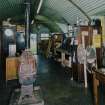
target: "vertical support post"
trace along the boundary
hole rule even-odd
[[[65,65],[64,66],[65,57],[65,53],[63,52],[61,52],[61,63],[64,67]]]
[[[3,40],[2,35],[2,29],[1,31],[2,27],[2,22],[0,20],[0,83],[2,83],[2,75],[3,75],[2,71],[4,70],[2,70],[3,66],[2,68],[3,64],[2,66],[3,59],[1,58],[3,58],[2,45],[3,44],[2,41]]]
[[[26,48],[30,48],[30,0],[25,3],[26,5],[26,34],[25,32],[26,35],[25,40],[26,44]]]
[[[87,88],[87,71],[86,71],[86,59],[84,60],[84,84],[85,84],[85,88]],[[83,44],[83,47],[85,49],[85,39],[84,39],[84,35],[82,35],[82,44]],[[86,50],[85,50],[86,51]],[[86,53],[86,52],[85,52]]]

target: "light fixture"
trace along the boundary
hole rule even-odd
[[[5,29],[5,31],[4,32],[7,37],[13,36],[14,34],[12,29]]]
[[[31,24],[34,24],[34,20],[33,21],[32,19]]]
[[[39,14],[43,1],[44,0],[40,0],[39,5],[37,10],[37,14]]]

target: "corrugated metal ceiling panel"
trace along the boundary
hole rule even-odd
[[[48,7],[49,8],[56,10],[57,12],[61,14],[62,17],[66,19],[69,23],[74,24],[76,21],[77,17],[85,18],[84,14],[79,10],[71,3],[67,0],[59,0],[61,1],[57,0],[46,0],[44,3],[44,8]],[[48,12],[47,14],[49,14]]]
[[[69,23],[73,24],[77,22],[76,21],[77,17],[80,17],[82,19],[87,19],[85,15],[77,8],[70,2],[71,0],[44,0],[43,7],[42,5],[41,13],[39,14],[43,15],[48,16],[52,18],[52,20],[55,20],[60,21],[64,19]],[[0,0],[0,19],[6,17],[14,16],[23,14],[24,12],[25,7],[24,5],[24,1],[26,0]],[[103,14],[103,13],[105,9],[105,0],[72,0],[76,5],[77,5],[90,16],[95,15]],[[33,10],[34,12],[34,3],[37,1],[41,1],[39,0],[31,0],[32,2]]]
[[[71,0],[45,0],[44,3],[43,7],[44,7],[43,11],[44,15],[49,14],[47,11],[47,14],[44,10],[48,8],[52,9],[50,10],[55,10],[57,15],[57,13],[58,13],[70,23],[72,23],[70,24],[76,23],[77,17],[78,17],[85,20],[86,19],[87,19],[85,15],[79,10],[78,10],[76,6],[75,6],[70,2]],[[72,0],[76,5],[80,7],[87,15],[91,17],[92,16],[98,14],[96,13],[101,13],[102,15],[101,11],[105,10],[105,0]],[[50,14],[51,16],[51,13]]]
[[[73,2],[74,2],[80,7],[87,13],[90,15],[94,15],[94,14],[103,10],[104,8],[105,10],[105,0],[73,0]]]
[[[25,6],[24,1],[26,0],[0,0],[0,19],[5,19],[5,18],[19,16],[20,14],[20,18],[22,14],[23,15],[25,10]],[[31,1],[32,7],[32,11],[34,11],[34,8],[33,8],[36,1],[39,1],[37,0],[33,0]]]
[[[20,15],[23,11],[23,7],[24,8],[21,4],[25,3],[24,2],[24,0],[0,0],[0,19],[3,19],[14,16],[18,14]]]

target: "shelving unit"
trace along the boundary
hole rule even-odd
[[[56,53],[56,49],[61,47],[63,37],[62,34],[54,34],[51,38],[51,45],[52,43],[51,47],[51,51],[53,56],[58,55]]]
[[[71,67],[71,59],[69,57],[71,56],[69,52],[63,49],[62,49],[58,48],[60,49],[55,49],[57,55],[58,52],[60,56],[57,61],[59,61],[61,64],[62,65],[66,67],[72,68]]]

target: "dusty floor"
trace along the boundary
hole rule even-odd
[[[84,91],[83,84],[81,83],[76,82],[78,81],[71,81],[70,79],[70,75],[69,75],[65,72],[64,68],[60,66],[60,64],[52,60],[51,59],[47,60],[43,57],[39,57],[38,60],[38,70],[37,81],[36,79],[35,85],[40,85],[41,87],[42,92],[45,103],[45,105],[93,105],[91,90],[92,89],[88,88],[86,93],[85,89]],[[8,105],[11,95],[12,91],[17,87],[17,82],[15,81],[11,81],[7,83],[7,86],[3,87],[1,85],[0,94],[0,105]]]
[[[85,91],[82,83],[79,83],[75,81],[70,80],[70,74],[68,75],[65,71],[64,73],[64,69],[59,63],[52,61],[54,60],[46,60],[43,58],[42,58],[37,61],[41,62],[38,64],[38,69],[39,67],[38,74],[40,75],[38,75],[36,84],[40,85],[42,89],[43,95],[46,105],[93,105],[92,97],[91,93],[92,93],[90,89],[87,90],[87,92]]]

